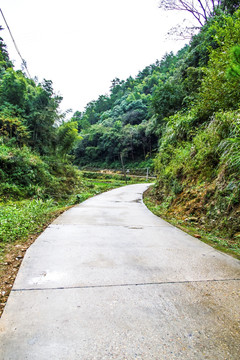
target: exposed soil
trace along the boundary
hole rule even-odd
[[[0,295],[0,316],[1,316],[9,295],[16,277],[25,253],[29,246],[34,242],[38,235],[34,235],[29,238],[25,243],[18,243],[14,245],[7,245],[5,252],[4,261],[0,265],[0,290],[1,288]]]
[[[144,202],[155,215],[159,216],[193,236],[200,239],[217,249],[228,253],[240,259],[240,236],[239,229],[240,209],[239,205],[233,208],[227,218],[229,220],[223,225],[224,214],[219,211],[217,205],[215,206],[214,211],[210,217],[207,211],[211,206],[215,205],[215,198],[206,196],[212,189],[212,184],[199,187],[190,187],[177,196],[169,205],[163,205],[163,200],[158,199],[158,195],[153,188],[149,188],[144,195]]]

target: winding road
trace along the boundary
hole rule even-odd
[[[240,349],[239,305],[240,273],[240,262],[233,258],[216,250],[176,228],[151,213],[142,202],[142,193],[148,188],[147,183],[122,187],[91,198],[65,212],[50,225],[27,251],[0,322],[0,360],[95,360],[134,360],[168,360],[181,359],[196,360],[200,359],[221,360],[239,359]]]

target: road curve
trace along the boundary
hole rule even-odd
[[[240,349],[239,306],[240,262],[218,251],[188,235],[152,214],[142,202],[142,193],[149,185],[141,184],[122,187],[94,197],[67,211],[58,218],[45,230],[28,250],[23,261],[12,291],[0,322],[0,360],[76,360],[102,360],[106,359],[133,360],[215,359],[222,360],[239,359]]]

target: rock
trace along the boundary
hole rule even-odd
[[[201,235],[197,234],[193,234],[195,235],[193,236],[199,239],[201,238]]]
[[[189,217],[185,219],[185,221],[192,222],[198,222],[198,218],[196,217],[192,217],[194,216],[190,217]]]

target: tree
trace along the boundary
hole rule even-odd
[[[10,139],[15,138],[18,145],[22,145],[27,143],[29,138],[29,133],[27,127],[23,124],[23,119],[16,117],[12,117],[11,112],[8,108],[5,108],[0,114],[0,136],[2,136],[5,138]]]
[[[183,85],[175,82],[174,80],[168,80],[166,83],[162,84],[158,87],[154,93],[152,100],[152,105],[156,114],[159,125],[162,125],[164,119],[172,115],[178,111],[182,108],[182,103],[185,96]]]
[[[240,10],[237,10],[232,16],[228,15],[224,15],[224,22],[220,22],[215,21],[212,26],[215,32],[215,39],[218,43],[219,46],[215,49],[211,50],[209,63],[205,71],[205,75],[201,83],[200,92],[199,90],[198,108],[201,116],[211,116],[214,112],[222,110],[237,109],[239,108],[240,98],[240,85],[238,73],[240,65],[240,53],[238,44],[240,36]],[[229,76],[225,76],[227,72]]]
[[[51,81],[45,80],[39,85],[29,86],[28,91],[26,98],[24,110],[25,112],[24,116],[26,120],[26,124],[29,130],[31,135],[29,143],[30,146],[35,149],[41,154],[47,154],[54,150],[54,143],[56,139],[56,124],[59,120],[60,116],[58,113],[58,109],[60,102],[62,98],[54,94]]]
[[[231,78],[240,77],[240,46],[234,46],[231,50],[231,57],[230,62],[231,60],[230,67],[227,69],[227,73],[230,79]]]
[[[216,14],[217,9],[222,9],[222,10],[230,13],[231,14],[239,8],[240,2],[239,0],[160,0],[159,7],[165,10],[170,10],[185,11],[190,13],[198,22],[202,27],[206,23],[209,18]]]
[[[7,51],[5,43],[4,43],[2,38],[0,36],[0,68],[4,68],[6,69],[13,66],[12,62],[9,60],[9,56]],[[3,30],[2,26],[0,26],[0,31]]]
[[[71,121],[76,121],[78,124],[78,130],[79,132],[87,129],[90,125],[90,124],[86,115],[85,115],[81,112],[80,111],[76,111],[73,115],[71,119]]]
[[[165,10],[170,10],[185,11],[190,13],[197,20],[201,27],[205,24],[209,17],[210,17],[214,14],[217,8],[219,8],[224,1],[222,0],[160,0],[159,7]]]
[[[76,121],[70,121],[65,123],[64,123],[58,128],[57,135],[57,150],[58,154],[65,157],[73,148],[73,147],[77,140],[81,140],[81,138],[78,134],[78,125]]]
[[[25,99],[25,94],[27,90],[27,80],[24,76],[21,71],[15,72],[12,68],[8,68],[4,73],[1,80],[0,87],[0,105],[4,105],[2,104],[7,103],[17,106],[22,109],[24,107]]]

